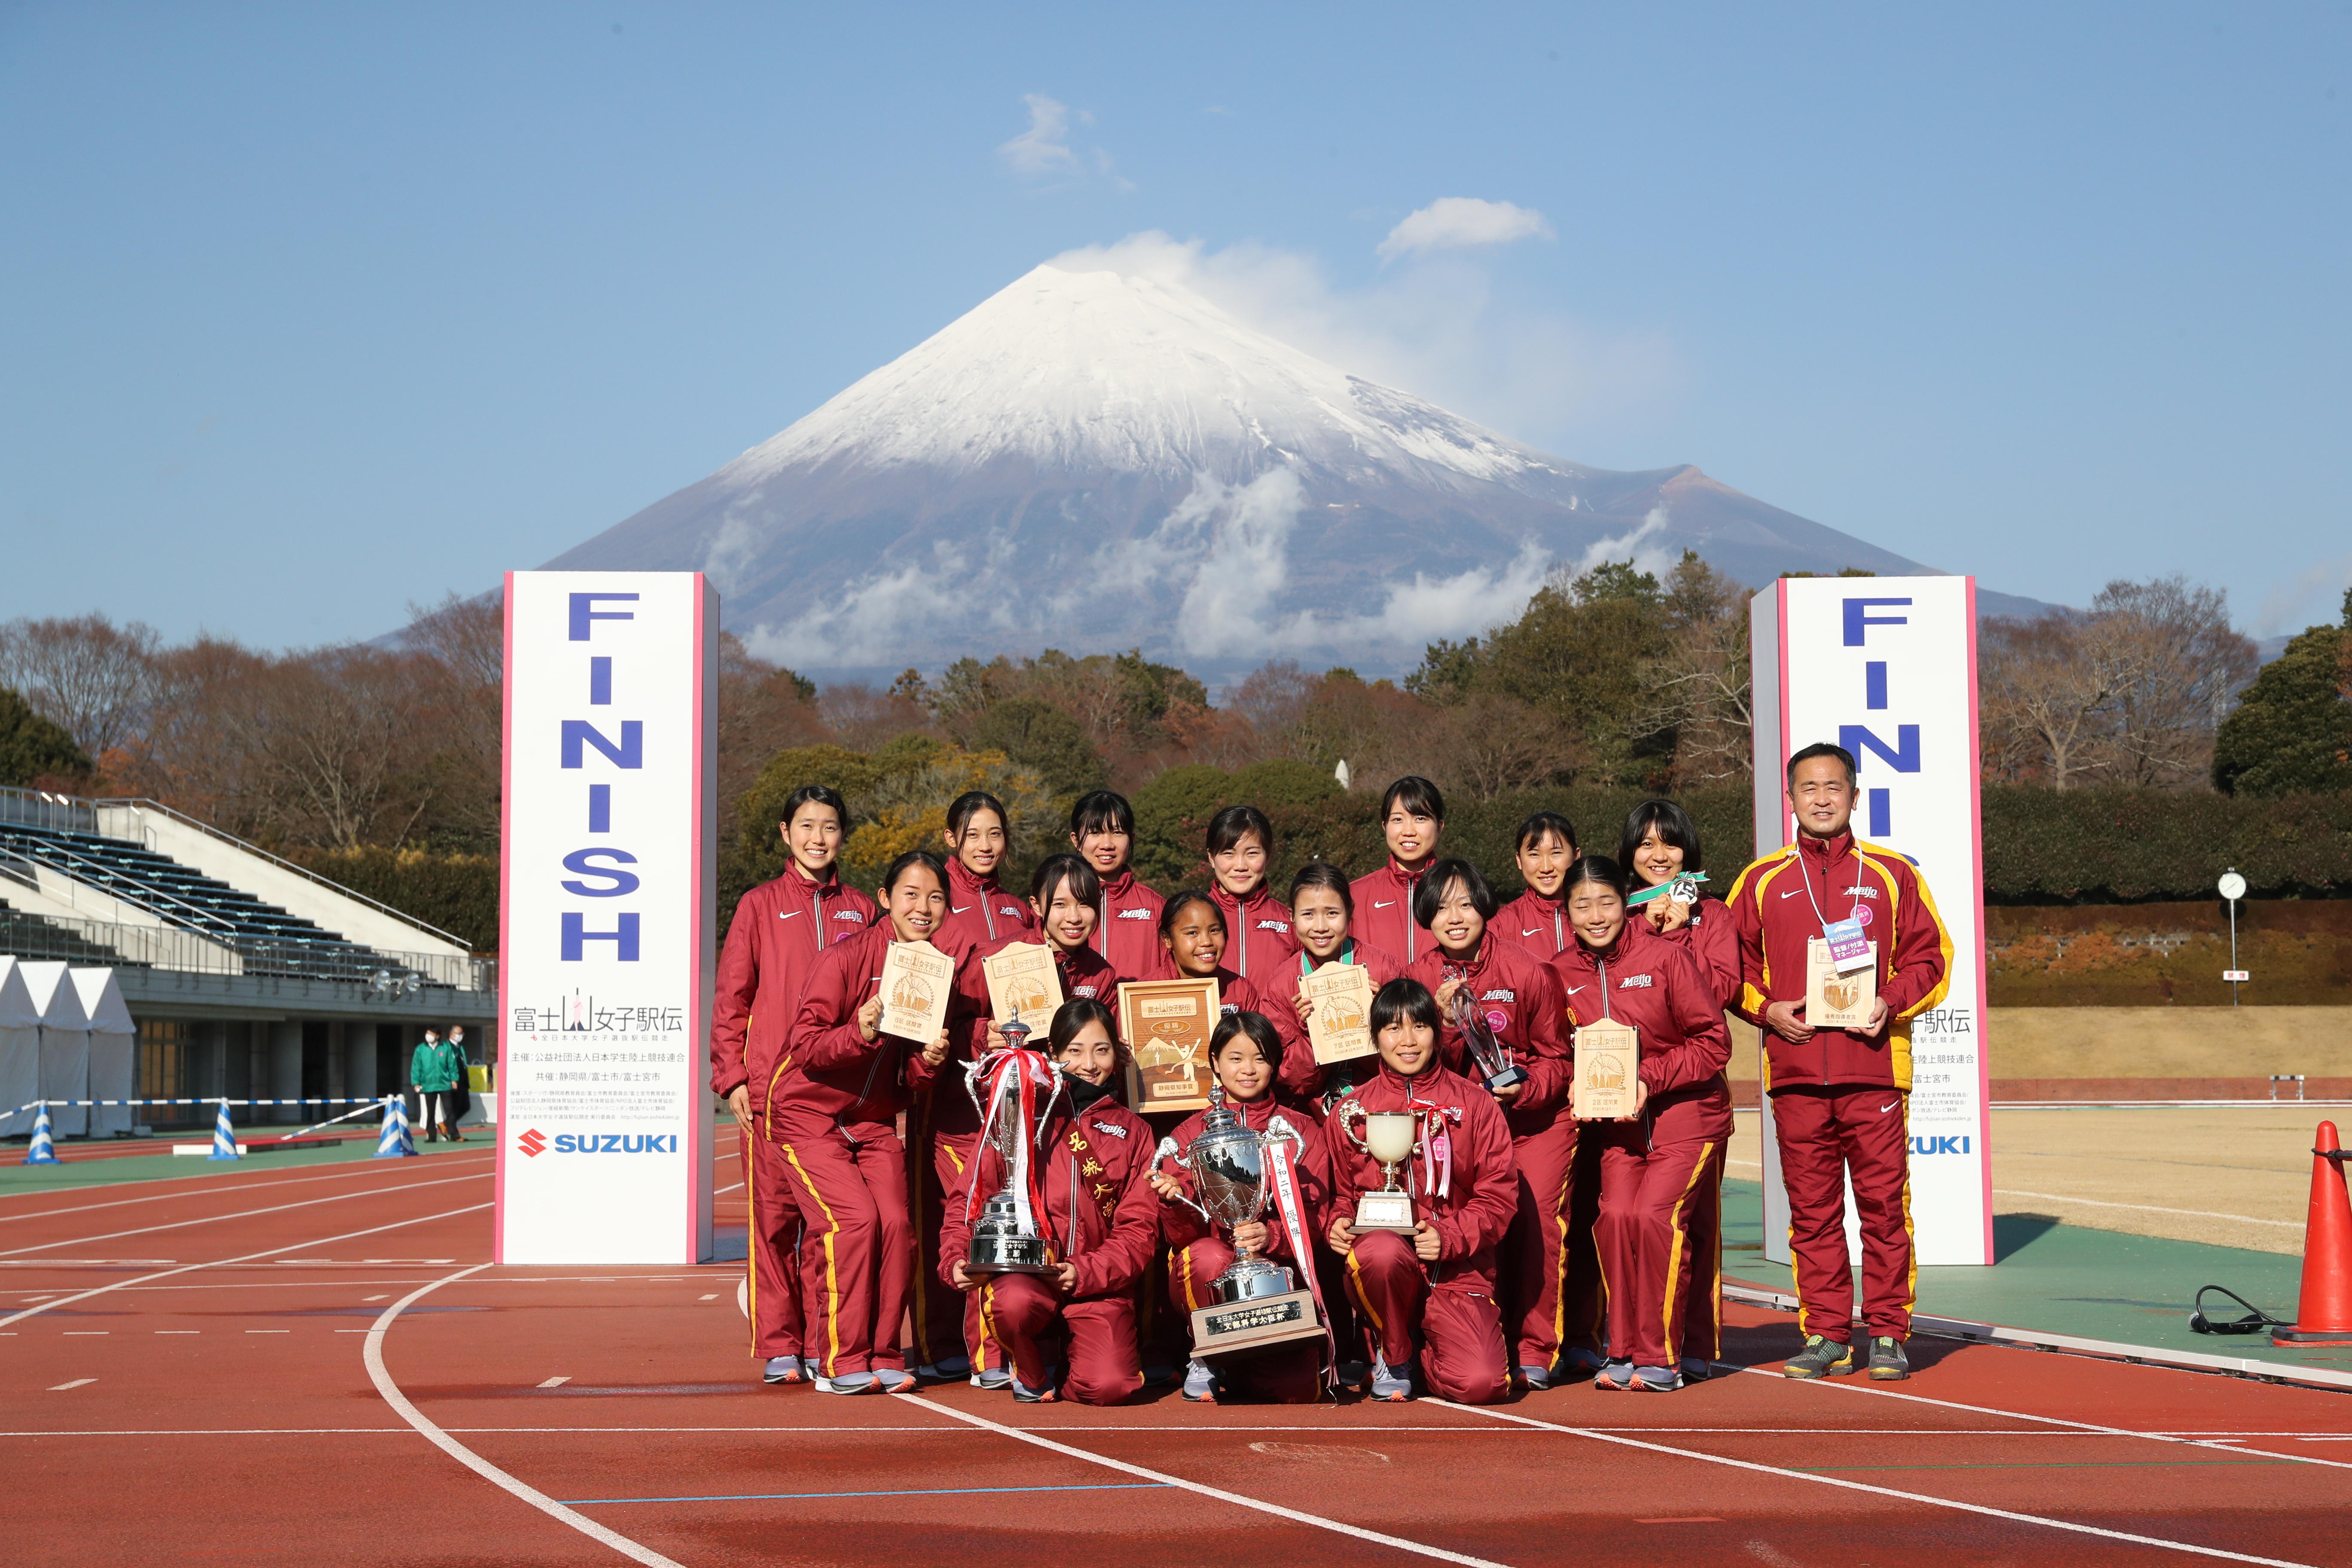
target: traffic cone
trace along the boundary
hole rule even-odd
[[[2298,1306],[2295,1324],[2273,1328],[2271,1338],[2278,1345],[2352,1345],[2352,1200],[2340,1163],[2349,1156],[2341,1149],[2336,1124],[2323,1121],[2316,1131]]]
[[[228,1103],[224,1100],[219,1102],[211,1152],[206,1155],[207,1161],[236,1161],[243,1157],[236,1140]]]
[[[24,1163],[27,1165],[62,1163],[54,1152],[51,1117],[48,1105],[45,1100],[37,1107],[36,1121]]]
[[[415,1157],[415,1153],[403,1098],[391,1095],[384,1102],[384,1115],[377,1148],[373,1157]]]

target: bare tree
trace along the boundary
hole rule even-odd
[[[1644,666],[1633,731],[1638,733],[1671,732],[1675,738],[1674,778],[1683,785],[1747,777],[1752,766],[1752,712],[1748,589],[1686,550],[1664,584],[1664,649]]]
[[[0,684],[16,689],[36,710],[70,733],[83,752],[104,770],[111,754],[134,739],[144,724],[155,692],[155,661],[161,640],[152,627],[135,621],[121,626],[94,613],[71,618],[20,618],[0,626]]]
[[[1493,692],[1475,692],[1454,704],[1431,713],[1439,742],[1431,765],[1446,787],[1474,800],[1488,800],[1505,793],[1558,783],[1573,773],[1585,760],[1581,744],[1556,719],[1515,698]]]
[[[2214,734],[2239,691],[2252,679],[2260,659],[2253,643],[2229,626],[2223,590],[2190,585],[2181,574],[2143,583],[2110,582],[2095,599],[2090,611],[2116,678],[2107,771],[2117,783],[2173,787],[2204,784],[2210,776]]]
[[[2102,767],[2109,707],[2119,678],[2099,627],[2081,612],[2063,610],[2032,620],[1988,618],[1979,626],[1979,681],[1983,738],[2000,773],[2015,783],[2039,777],[2059,791],[2081,785],[2085,773]]]

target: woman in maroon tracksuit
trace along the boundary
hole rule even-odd
[[[1368,969],[1372,992],[1403,973],[1402,963],[1384,949],[1356,939],[1352,931],[1354,910],[1351,886],[1342,872],[1328,861],[1316,860],[1301,868],[1291,883],[1291,914],[1300,950],[1296,961],[1299,988],[1292,991],[1288,1002],[1297,1027],[1286,1028],[1280,1017],[1275,1019],[1286,1040],[1279,1086],[1283,1095],[1320,1119],[1335,1101],[1377,1069],[1377,1055],[1326,1065],[1318,1064],[1307,1042],[1306,1024],[1313,1010],[1303,991],[1304,977],[1332,964],[1353,964]]]
[[[1063,1397],[1088,1405],[1118,1404],[1142,1387],[1134,1291],[1158,1240],[1159,1200],[1148,1180],[1153,1150],[1150,1129],[1117,1100],[1113,1087],[1122,1064],[1109,1009],[1096,1000],[1076,998],[1057,1008],[1049,1034],[1048,1048],[1063,1077],[1062,1093],[1046,1112],[1043,1140],[1036,1144],[1045,1227],[1054,1239],[1055,1261],[1051,1274],[971,1275],[968,1269],[970,1196],[998,1191],[1005,1176],[995,1150],[984,1149],[953,1197],[941,1243],[943,1279],[977,1300],[990,1340],[1004,1347],[1011,1362],[1010,1385],[1016,1400],[1032,1404]],[[1048,1350],[1066,1349],[1066,1373],[1058,1390],[1052,1384]]]
[[[1135,878],[1130,864],[1135,825],[1131,804],[1116,793],[1098,789],[1079,797],[1071,809],[1069,840],[1077,854],[1101,879],[1102,893],[1097,908],[1098,921],[1092,942],[1094,950],[1122,973],[1137,973],[1150,967],[1157,952],[1157,922],[1163,903],[1160,895]]]
[[[1444,1024],[1442,1041],[1447,1068],[1483,1086],[1486,1075],[1469,1054],[1459,1023],[1466,1010],[1528,1075],[1522,1084],[1492,1091],[1506,1111],[1520,1179],[1514,1226],[1503,1247],[1503,1290],[1516,1381],[1528,1387],[1548,1387],[1565,1337],[1580,1346],[1591,1338],[1598,1304],[1580,1301],[1572,1313],[1562,1300],[1579,1131],[1566,1106],[1572,1065],[1556,981],[1543,959],[1493,933],[1496,900],[1483,874],[1468,860],[1449,858],[1432,866],[1416,890],[1416,919],[1430,933],[1431,946],[1406,973],[1433,992]]]
[[[1719,1005],[1727,1006],[1739,991],[1741,983],[1740,942],[1730,910],[1721,900],[1695,889],[1696,898],[1687,903],[1662,894],[1634,911],[1657,934],[1685,948],[1706,973]],[[1631,812],[1621,832],[1619,862],[1633,891],[1670,882],[1677,875],[1703,871],[1703,858],[1697,827],[1682,807],[1671,801],[1653,798]]]
[[[1515,837],[1515,860],[1527,890],[1501,909],[1495,922],[1498,933],[1546,959],[1555,956],[1572,942],[1561,900],[1566,869],[1579,856],[1574,825],[1561,814],[1542,810],[1522,821]]]
[[[1720,1184],[1733,1115],[1723,1069],[1730,1053],[1727,1027],[1710,980],[1688,953],[1627,914],[1624,873],[1607,857],[1591,856],[1571,868],[1567,892],[1578,945],[1554,961],[1572,1020],[1580,1029],[1606,1019],[1635,1029],[1641,1052],[1635,1115],[1589,1126],[1601,1142],[1601,1186],[1596,1239],[1609,1291],[1609,1361],[1595,1381],[1603,1389],[1665,1392],[1708,1374],[1719,1349]]]
[[[1255,983],[1232,970],[1224,962],[1228,948],[1228,931],[1222,909],[1208,892],[1188,889],[1171,896],[1163,906],[1160,922],[1160,959],[1151,971],[1139,976],[1120,975],[1121,980],[1154,981],[1187,978],[1214,978],[1218,983],[1221,1011],[1229,1014],[1244,1010],[1269,1014],[1265,994]]]
[[[1204,849],[1213,881],[1210,892],[1225,918],[1229,937],[1224,964],[1270,994],[1280,993],[1275,978],[1298,952],[1290,910],[1272,895],[1265,883],[1274,845],[1271,824],[1258,807],[1236,805],[1219,811],[1206,829]]]
[[[1194,1175],[1182,1156],[1205,1129],[1209,1111],[1195,1112],[1170,1135],[1176,1152],[1157,1161],[1149,1180],[1162,1200],[1161,1233],[1169,1250],[1170,1299],[1178,1311],[1186,1315],[1215,1303],[1210,1286],[1235,1260],[1238,1249],[1291,1266],[1295,1281],[1300,1270],[1312,1268],[1328,1182],[1323,1138],[1311,1120],[1296,1112],[1282,1114],[1274,1092],[1286,1046],[1272,1023],[1260,1014],[1244,1011],[1222,1018],[1211,1038],[1211,1062],[1227,1105],[1249,1130],[1263,1135],[1278,1123],[1297,1138],[1288,1155],[1296,1178],[1291,1193],[1300,1226],[1294,1234],[1286,1215],[1286,1201],[1274,1186],[1270,1152],[1264,1218],[1234,1226],[1231,1244],[1208,1223],[1198,1207]],[[1213,1368],[1197,1358],[1189,1361],[1181,1391],[1186,1400],[1213,1403],[1220,1392],[1250,1393],[1281,1403],[1312,1403],[1319,1394],[1325,1345],[1320,1339],[1283,1343],[1265,1352]]]
[[[1007,1373],[972,1365],[968,1346],[976,1342],[965,1327],[978,1323],[962,1299],[942,1285],[935,1264],[947,1192],[958,1183],[979,1130],[961,1065],[984,1048],[985,981],[977,981],[982,1005],[971,1013],[935,1088],[917,1094],[908,1114],[908,1183],[920,1257],[914,1276],[913,1319],[919,1369],[925,1377],[992,1376],[996,1387]],[[1036,941],[1034,916],[1025,902],[1001,887],[996,875],[1009,847],[1009,822],[1001,801],[984,791],[969,791],[953,800],[946,815],[949,908],[941,925],[941,945],[955,940],[967,951],[993,950],[1009,940]]]
[[[1444,825],[1444,803],[1437,784],[1423,777],[1410,775],[1395,780],[1384,793],[1379,812],[1390,858],[1382,867],[1355,880],[1352,887],[1358,932],[1408,963],[1417,958],[1430,940],[1412,920],[1413,899],[1423,875],[1435,860]]]
[[[891,863],[881,883],[886,920],[830,949],[809,973],[782,1058],[784,1070],[769,1100],[769,1121],[808,1231],[803,1251],[808,1346],[819,1391],[839,1394],[895,1391],[912,1385],[898,1337],[915,1259],[901,1146],[893,1124],[910,1094],[924,1088],[946,1060],[955,1016],[935,1041],[915,1043],[879,1032],[884,958],[894,942],[934,942],[954,956],[959,947],[937,942],[948,899],[946,868],[928,851],[910,851]]]
[[[1405,1401],[1419,1384],[1438,1396],[1465,1404],[1495,1403],[1510,1388],[1501,1310],[1496,1299],[1496,1249],[1516,1214],[1517,1181],[1508,1129],[1491,1092],[1441,1065],[1438,1004],[1418,981],[1399,978],[1376,994],[1370,1019],[1381,1062],[1381,1071],[1338,1109],[1326,1138],[1333,1173],[1327,1243],[1347,1258],[1349,1291],[1377,1348],[1370,1388],[1374,1400]],[[1352,1115],[1357,1106],[1366,1112],[1402,1112],[1416,1118],[1416,1142],[1399,1175],[1413,1205],[1414,1232],[1354,1231],[1353,1219],[1362,1194],[1383,1190],[1382,1167],[1352,1140],[1367,1131]]]

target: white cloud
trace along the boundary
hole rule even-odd
[[[1068,143],[1069,110],[1066,105],[1043,94],[1024,94],[1023,99],[1031,118],[1028,129],[996,147],[996,153],[1015,173],[1036,177],[1078,167],[1078,159]]]
[[[2265,596],[2255,623],[2254,635],[2264,637],[2297,633],[2313,624],[2336,620],[2341,613],[2340,594],[2352,584],[2352,554],[2314,563],[2286,581],[2274,585]]]
[[[1610,562],[1630,561],[1636,570],[1662,577],[1679,561],[1679,552],[1667,550],[1656,542],[1668,526],[1667,508],[1662,504],[1654,507],[1636,528],[1622,535],[1603,538],[1591,543],[1574,564],[1563,563],[1565,575],[1572,578]]]
[[[1539,212],[1507,202],[1492,202],[1472,197],[1444,197],[1412,213],[1395,226],[1375,250],[1382,258],[1436,251],[1488,247],[1534,237],[1552,237],[1552,231]]]

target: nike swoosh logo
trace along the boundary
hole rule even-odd
[[[791,911],[782,911],[779,916],[780,920],[788,920],[795,917],[803,911],[793,910]]]
[[[1566,989],[1565,994],[1572,996],[1587,987],[1570,987]]]
[[[1373,907],[1376,909],[1384,909],[1392,906],[1395,900],[1389,900],[1387,901],[1376,901]]]
[[[1801,889],[1790,891],[1785,891],[1780,896],[1785,899],[1802,895],[1805,889]]]
[[[957,906],[951,908],[951,912],[967,912],[972,906]]]
[[[1523,936],[1537,934],[1540,928],[1531,928],[1523,930],[1519,932]]]
[[[1899,1098],[1898,1100],[1890,1102],[1886,1105],[1880,1108],[1880,1114],[1884,1114],[1892,1110],[1901,1103]]]

